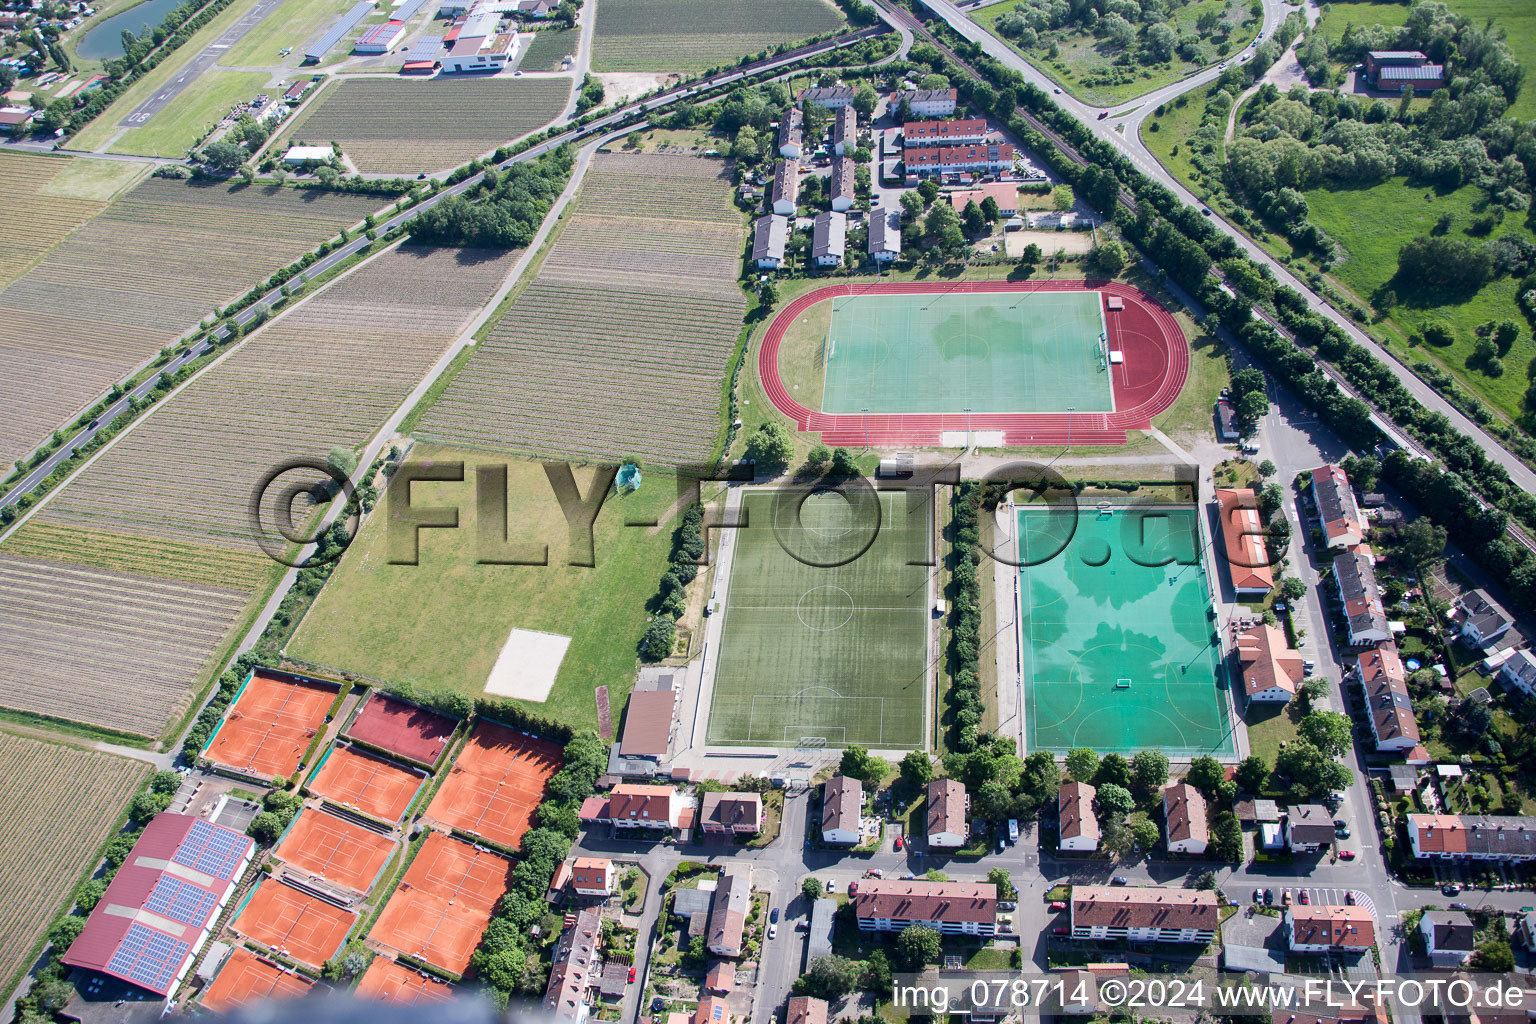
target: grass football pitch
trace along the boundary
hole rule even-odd
[[[1028,749],[1063,753],[1075,747],[1127,754],[1157,748],[1171,757],[1234,756],[1234,739],[1195,510],[1150,508],[1102,513],[1091,507],[1069,512],[1028,508],[1019,511],[1021,566],[1020,593]]]
[[[939,413],[1064,412],[1070,408],[1080,412],[1113,411],[1113,394],[1100,340],[1105,329],[1099,292],[1092,292],[985,293],[846,296],[834,299],[826,346],[826,379],[821,410],[828,413]]]
[[[927,665],[929,568],[926,496],[867,492],[868,500],[850,501],[829,492],[814,493],[801,504],[798,491],[750,491],[743,500],[744,526],[737,530],[708,730],[709,743],[784,747],[861,745],[884,749],[922,748]]]

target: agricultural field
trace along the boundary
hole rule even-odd
[[[0,706],[156,736],[171,722],[251,608],[271,588],[255,561],[262,558],[247,507],[263,475],[300,457],[323,459],[334,445],[355,448],[371,437],[499,286],[516,254],[405,248],[386,253],[274,320],[227,358],[124,435],[42,509],[17,536],[29,557],[9,557],[9,543],[0,548],[0,591],[26,595],[0,609]],[[62,547],[55,561],[38,560],[60,532],[88,529],[81,553]],[[78,698],[80,679],[113,681],[110,691],[83,705]],[[180,557],[193,565],[143,576],[144,567]],[[227,570],[223,585],[177,581],[173,574],[212,576]],[[164,555],[141,550],[164,542]],[[420,290],[422,280],[435,283],[428,295]]]
[[[140,127],[130,128],[106,149],[106,153],[171,158],[181,158],[215,127],[238,101],[247,100],[263,90],[272,78],[267,72],[233,71],[211,69],[198,76],[196,83],[182,92]]]
[[[579,31],[575,29],[544,28],[536,32],[533,39],[518,66],[523,71],[558,71],[562,61],[565,56],[575,54],[579,45]]]
[[[0,550],[0,589],[8,598],[0,607],[0,707],[148,737],[158,734],[187,707],[192,681],[205,671],[240,617],[250,595],[222,586],[195,584],[82,564],[12,556],[8,545]]]
[[[0,982],[9,982],[27,963],[27,959],[44,928],[61,908],[72,885],[91,863],[129,799],[151,770],[148,764],[95,751],[0,732],[0,814],[0,892],[7,894],[0,906]]]
[[[0,426],[0,464],[18,458],[126,374],[210,314],[304,251],[380,207],[376,198],[279,187],[206,184],[148,178],[81,227],[0,293],[0,363],[9,370],[0,380],[0,405],[8,411]]]
[[[711,159],[652,155],[601,154],[590,169],[571,215],[532,283],[502,317],[421,422],[422,437],[562,458],[634,458],[669,465],[708,461],[719,442],[723,387],[747,303],[737,282],[744,236],[743,215],[735,208],[725,165]]]
[[[333,446],[360,447],[378,429],[500,284],[516,256],[508,253],[401,247],[344,277],[266,326],[229,359],[206,372],[197,382],[123,438],[40,513],[40,521],[72,529],[81,527],[221,546],[259,555],[246,508],[254,489],[267,471],[303,457],[324,459]],[[190,500],[168,501],[168,496],[192,496]]]
[[[252,591],[267,586],[276,569],[272,560],[248,551],[102,531],[78,526],[66,527],[33,519],[6,540],[3,551],[14,557],[74,564],[189,583],[225,586],[242,591]]]
[[[136,178],[148,172],[136,164],[5,152],[0,154],[0,208],[7,209],[7,230],[0,234],[0,288],[10,283],[79,226],[100,212],[123,182],[124,171]]]
[[[565,109],[572,83],[570,79],[448,78],[425,81],[378,78],[346,80],[326,85],[326,91],[286,129],[288,141],[301,140],[321,146],[335,141],[361,172],[411,174],[436,171],[455,166],[547,125]]]
[[[713,66],[728,64],[772,46],[837,30],[846,24],[839,10],[823,0],[607,0],[598,7],[592,58],[592,72],[697,72]]]
[[[663,518],[677,497],[671,478],[649,477],[635,494],[609,496],[595,523],[595,569],[568,566],[568,529],[540,465],[473,450],[418,445],[409,458],[464,462],[464,483],[415,482],[412,501],[427,505],[453,505],[461,510],[458,530],[420,530],[418,565],[389,564],[387,549],[388,524],[383,505],[369,520],[304,618],[286,653],[291,657],[392,680],[479,696],[512,628],[557,632],[572,637],[547,702],[527,706],[578,727],[596,727],[594,687],[607,683],[613,708],[620,707],[635,668],[637,644],[646,624],[645,602],[655,589],[670,550],[671,522],[658,529],[627,527],[626,522]],[[480,564],[474,493],[476,472],[480,465],[506,465],[508,472],[507,538],[512,545],[548,544],[547,566]],[[590,485],[588,470],[576,469],[575,477],[584,494]]]

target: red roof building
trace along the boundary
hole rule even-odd
[[[1014,158],[1014,147],[1008,143],[989,143],[980,145],[917,147],[905,150],[903,157],[907,180],[911,181],[934,175],[976,174],[997,173],[1011,169]]]
[[[1216,492],[1228,568],[1234,589],[1238,595],[1263,596],[1274,587],[1274,577],[1265,543],[1265,533],[1257,508],[1257,496],[1253,491],[1218,488]]]
[[[959,119],[947,121],[909,121],[902,127],[904,148],[942,146],[975,145],[984,141],[987,134],[986,122],[982,119]]]
[[[85,926],[62,959],[70,965],[107,974],[162,996],[169,996],[177,987],[254,855],[255,843],[242,833],[191,815],[163,813],[151,820],[92,912]]]

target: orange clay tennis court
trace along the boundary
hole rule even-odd
[[[269,876],[261,882],[242,909],[233,926],[236,931],[265,945],[271,950],[282,953],[317,969],[338,952],[357,919],[357,915],[306,894]]]
[[[323,724],[339,690],[337,686],[259,670],[246,685],[204,752],[204,756],[220,764],[266,777],[289,776],[298,769],[304,753]]]
[[[355,995],[361,998],[403,1005],[438,1003],[449,1001],[454,998],[452,988],[444,983],[430,978],[383,956],[376,956],[370,963],[355,990]]]
[[[435,764],[458,725],[457,720],[376,691],[371,693],[349,727],[346,735],[358,741],[429,766]]]
[[[373,941],[452,973],[463,974],[491,916],[492,908],[511,886],[513,866],[510,860],[437,832],[430,833],[369,934]]]
[[[428,816],[514,851],[531,824],[535,810],[542,798],[547,782],[561,767],[561,747],[555,743],[527,735],[499,724],[483,721],[478,723],[427,811]]]
[[[308,993],[312,984],[304,975],[282,969],[242,947],[236,947],[201,998],[201,1006],[215,1012],[226,1013],[253,1002],[299,998]]]
[[[351,807],[378,819],[395,822],[401,818],[418,792],[423,780],[422,776],[379,757],[345,745],[335,745],[330,751],[308,788],[313,792],[339,804]]]
[[[364,894],[371,888],[395,848],[394,840],[315,808],[304,808],[274,855],[300,870]]]

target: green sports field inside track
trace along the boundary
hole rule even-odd
[[[1109,412],[1115,408],[1101,337],[1106,332],[1099,292],[1040,292],[888,294],[847,296],[835,298],[824,352],[825,376],[822,412],[833,413],[1065,412]]]
[[[928,512],[925,495],[868,492],[867,500],[850,502],[837,494],[821,491],[800,502],[796,491],[756,490],[744,495],[745,527],[731,531],[734,546],[707,735],[710,744],[784,747],[857,744],[879,749],[922,747],[929,619]]]
[[[1026,748],[1063,753],[1077,746],[1129,754],[1144,749],[1160,749],[1171,757],[1234,756],[1234,735],[1195,509],[1143,506],[1143,515],[1121,507],[1109,513],[1095,509],[1019,509],[1021,650],[1026,702]]]

